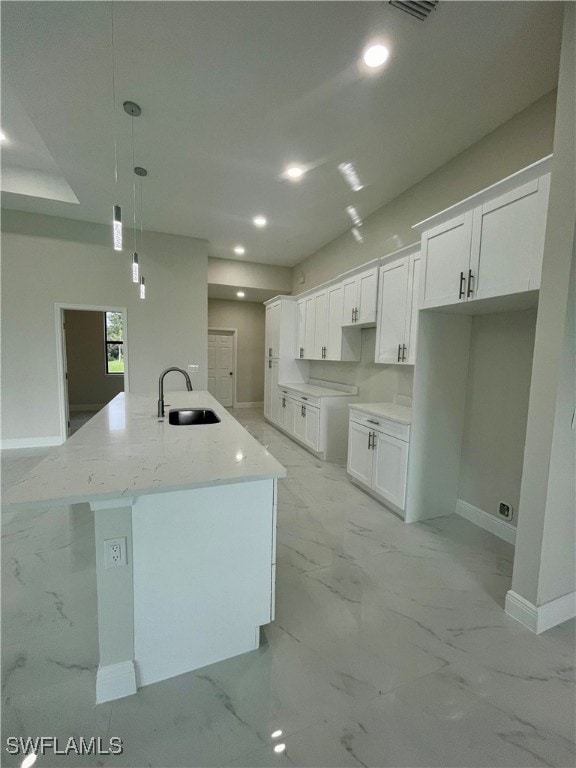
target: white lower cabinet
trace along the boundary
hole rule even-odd
[[[347,469],[349,475],[403,515],[405,506],[409,445],[409,425],[399,423],[380,417],[351,409],[350,414]]]
[[[326,397],[319,394],[312,395],[305,389],[301,391],[289,385],[279,385],[277,389],[277,409],[267,417],[278,427],[322,459],[343,459],[346,454],[348,419],[348,404],[357,400],[357,395],[349,393],[341,394],[328,389]],[[318,393],[322,389],[315,385],[312,390]]]

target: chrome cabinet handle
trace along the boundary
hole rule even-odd
[[[474,277],[470,269],[469,268],[468,275],[468,283],[467,298],[469,298],[472,294],[474,289],[473,288],[472,282],[474,278]]]
[[[375,425],[380,426],[380,422],[374,421],[376,420],[368,419],[367,418],[367,422]]]
[[[268,361],[268,366],[270,370],[272,367],[272,361],[270,358]]]
[[[272,349],[270,346],[269,351],[269,355],[267,356],[272,357]]]
[[[282,400],[282,407],[285,408],[286,406],[286,398],[283,397]]]
[[[372,433],[370,431],[368,434],[368,448],[370,451],[371,447],[371,437]]]
[[[460,272],[459,296],[459,300],[460,299],[464,298],[465,294],[465,279],[464,272]]]
[[[303,358],[304,356],[304,348],[302,347],[300,347],[300,358]]]
[[[302,400],[303,400],[307,401],[308,399],[307,397],[303,396],[302,395]]]
[[[398,346],[397,361],[398,362],[402,361],[401,360],[401,351],[402,345],[399,344]]]

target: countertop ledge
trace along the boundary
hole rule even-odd
[[[315,397],[351,397],[356,396],[356,392],[352,391],[344,391],[330,388],[326,386],[320,386],[316,384],[306,383],[290,383],[286,384],[278,384],[280,390],[284,389],[303,394]]]
[[[287,473],[284,467],[206,391],[165,393],[166,415],[163,421],[156,416],[157,400],[151,397],[121,393],[64,443],[56,448],[25,477],[4,492],[2,502],[4,507],[27,506],[43,506],[127,498],[127,502],[142,495],[285,477]],[[186,426],[176,426],[168,424],[168,410],[180,407],[210,408],[215,411],[221,420],[218,424]]]
[[[357,410],[372,415],[400,423],[410,425],[412,417],[412,408],[385,401],[384,403],[357,403],[349,404],[350,409]]]

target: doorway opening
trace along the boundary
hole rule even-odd
[[[122,308],[69,305],[56,305],[59,362],[61,441],[73,434],[119,393],[128,390],[127,383],[128,358],[126,326],[126,310]]]
[[[208,390],[224,407],[234,407],[236,403],[236,329],[210,328],[208,332]]]

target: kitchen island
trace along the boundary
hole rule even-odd
[[[98,703],[135,693],[138,688],[259,647],[259,628],[274,617],[276,481],[287,472],[208,392],[167,392],[165,419],[156,417],[156,399],[121,393],[64,444],[54,449],[31,473],[5,493],[2,503],[10,507],[70,505],[88,502],[94,512],[100,658],[95,696]],[[168,422],[170,408],[210,408],[220,417],[220,423],[177,426]]]

